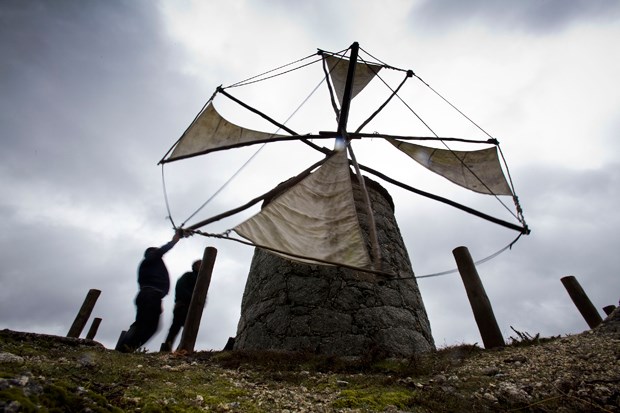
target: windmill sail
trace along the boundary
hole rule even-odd
[[[467,151],[459,151],[433,148],[391,139],[386,139],[394,146],[428,169],[463,187],[479,193],[499,195],[513,195],[502,170],[496,147],[481,150]]]
[[[269,141],[275,141],[290,138],[290,135],[279,135],[256,131],[238,126],[228,121],[218,113],[212,103],[209,103],[187,130],[175,145],[173,150],[165,160],[167,162],[204,154],[217,150],[227,149],[237,147]]]
[[[235,232],[257,245],[297,256],[308,257],[304,262],[314,262],[313,258],[325,262],[337,263],[359,268],[369,268],[370,260],[359,222],[354,202],[350,172],[346,151],[340,151],[313,173],[272,201],[257,214],[234,228]]]
[[[363,170],[409,191],[455,207],[484,219],[525,234],[529,233],[519,202],[506,179],[498,154],[498,147],[472,151],[462,151],[432,148],[403,141],[409,139],[428,139],[419,137],[387,135],[381,133],[363,134],[358,132],[390,103],[399,92],[407,79],[417,78],[431,88],[411,70],[403,70],[384,64],[371,56],[373,64],[358,58],[359,44],[353,43],[348,56],[320,51],[321,58],[310,63],[323,62],[323,70],[330,80],[327,84],[338,123],[334,131],[321,131],[316,134],[295,132],[286,125],[230,95],[225,89],[243,86],[276,77],[311,65],[303,62],[308,57],[227,87],[218,87],[209,102],[160,162],[162,164],[215,151],[260,143],[288,140],[298,140],[329,157],[298,175],[280,195],[274,198],[258,213],[232,229],[249,243],[298,261],[345,266],[374,272],[381,271],[381,259],[375,235],[372,207],[367,192],[365,198],[368,220],[368,241],[361,229],[353,194],[349,163],[355,167],[357,176]],[[516,218],[520,224],[510,223],[440,196],[423,191],[397,181],[369,167],[358,163],[353,153],[352,139],[382,137],[426,168],[465,188],[483,194],[512,196],[516,207]],[[383,67],[387,69],[380,76],[396,71],[407,74],[398,87],[392,88],[382,79],[390,91],[389,96],[365,122],[353,134],[346,130],[351,100],[367,86]],[[272,134],[244,128],[226,120],[217,111],[212,103],[217,93],[239,104],[241,108],[259,116],[287,134]],[[201,227],[244,210],[277,192],[276,188],[246,204],[189,226],[187,230],[197,232]],[[337,146],[341,141],[347,149],[335,152],[312,142],[316,139],[333,139]],[[449,138],[441,139],[436,135],[431,139],[453,140],[471,143],[497,143],[494,139],[483,141]],[[223,234],[202,233],[207,236],[228,236],[229,230]],[[426,123],[403,101],[417,118]],[[368,250],[368,243],[372,246],[372,255]],[[304,102],[317,90],[318,85]],[[180,226],[195,215],[197,211]]]
[[[347,78],[349,61],[330,55],[326,55],[324,56],[330,71],[330,77],[341,107],[343,104],[344,92]],[[355,71],[355,77],[353,81],[351,98],[354,98],[357,94],[363,90],[379,71],[383,67],[375,64],[357,63]]]

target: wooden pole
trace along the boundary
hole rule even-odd
[[[579,283],[574,276],[566,276],[560,279],[572,300],[591,329],[596,327],[602,322],[602,318]]]
[[[617,307],[614,305],[610,305],[603,307],[603,310],[608,317],[615,309]]]
[[[481,335],[485,348],[502,347],[506,345],[494,315],[492,307],[479,276],[472,258],[467,248],[463,246],[453,249],[453,254],[455,258],[459,272],[463,281],[469,301],[473,311],[475,319]]]
[[[119,348],[119,346],[127,332],[126,330],[122,330],[117,341],[115,348],[117,351]]]
[[[102,320],[101,318],[94,318],[94,319],[88,332],[86,338],[87,339],[93,340],[96,335],[97,331]]]
[[[67,332],[67,337],[78,338],[80,335],[87,322],[99,296],[101,293],[101,291],[96,289],[91,289],[88,293],[68,333]]]
[[[178,350],[182,350],[188,353],[193,353],[203,311],[211,279],[217,253],[217,249],[213,247],[207,247],[204,251],[202,262],[195,285],[187,316],[182,333],[181,339]]]

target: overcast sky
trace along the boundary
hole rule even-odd
[[[500,141],[531,233],[495,259],[477,267],[505,338],[515,335],[510,328],[544,336],[578,333],[588,328],[559,279],[574,274],[598,310],[620,299],[618,269],[620,181],[620,111],[620,48],[620,2],[599,0],[439,1],[207,1],[0,1],[0,215],[0,328],[65,336],[89,288],[103,291],[91,316],[103,319],[96,339],[110,348],[135,317],[136,270],[146,246],[165,244],[171,237],[158,161],[181,134],[217,86],[230,84],[321,50],[339,51],[358,41],[363,49],[393,66],[412,70]],[[507,245],[517,233],[386,185],[395,200],[397,217],[417,276],[455,268],[451,249],[465,244],[477,261]],[[183,240],[165,256],[173,283],[210,244],[219,250],[196,350],[221,349],[235,332],[253,248],[196,236]],[[481,341],[459,274],[418,280],[437,346]],[[255,149],[227,158],[227,154],[165,167],[172,217],[183,222]],[[261,153],[252,169],[203,212],[206,216],[243,203],[261,187],[275,185],[315,161],[317,154],[290,150]],[[462,191],[452,193],[443,182],[422,173],[418,166],[413,186],[486,208],[488,203]],[[147,345],[157,351],[171,322],[173,296],[166,297],[160,331]],[[268,107],[282,103],[291,110],[298,104],[274,84],[264,103]],[[391,158],[362,152],[360,162],[378,169],[394,167]],[[443,136],[454,133],[443,117],[418,106]],[[505,219],[501,208],[488,207]]]

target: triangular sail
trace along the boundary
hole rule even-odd
[[[170,155],[166,158],[165,162],[167,162],[202,154],[217,150],[225,149],[274,140],[281,139],[290,135],[279,135],[256,131],[238,126],[228,121],[219,114],[211,102],[190,126],[175,146]]]
[[[312,259],[347,265],[359,268],[370,268],[370,260],[359,222],[354,202],[350,172],[346,151],[341,151],[326,162],[316,171],[272,201],[257,214],[234,228],[237,233],[257,245],[292,254],[289,258],[307,262],[316,262]],[[308,257],[307,261],[293,256]]]
[[[502,170],[496,147],[472,151],[453,151],[428,147],[387,138],[390,143],[428,169],[442,176],[456,184],[479,193],[499,195],[513,195]]]
[[[348,70],[348,60],[330,55],[323,55],[329,68],[331,80],[333,85],[341,107],[343,103],[343,99]],[[351,98],[354,98],[374,77],[383,66],[358,62],[356,66]]]

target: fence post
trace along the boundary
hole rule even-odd
[[[126,330],[122,330],[117,341],[117,343],[115,347],[115,349],[119,349],[119,345],[123,340],[123,339],[127,332]]]
[[[78,338],[80,335],[87,322],[99,296],[101,293],[101,291],[96,289],[90,289],[68,333],[67,332],[67,337]]]
[[[211,279],[217,253],[217,249],[213,247],[206,247],[204,251],[202,262],[197,278],[184,327],[182,333],[181,340],[178,349],[189,353],[193,353],[203,311]]]
[[[473,311],[475,320],[479,329],[483,342],[485,348],[502,347],[506,345],[494,315],[492,307],[479,276],[472,258],[467,248],[463,246],[454,249],[453,254],[455,258],[459,272],[463,281],[469,301]]]
[[[574,276],[566,276],[561,278],[561,280],[572,300],[591,329],[595,328],[597,326],[602,322],[602,318],[579,283]]]
[[[614,305],[610,305],[603,307],[603,310],[608,317],[615,309],[617,307]]]
[[[87,334],[86,339],[88,339],[93,340],[96,335],[97,332],[100,324],[102,320],[101,318],[94,318],[90,328]]]

